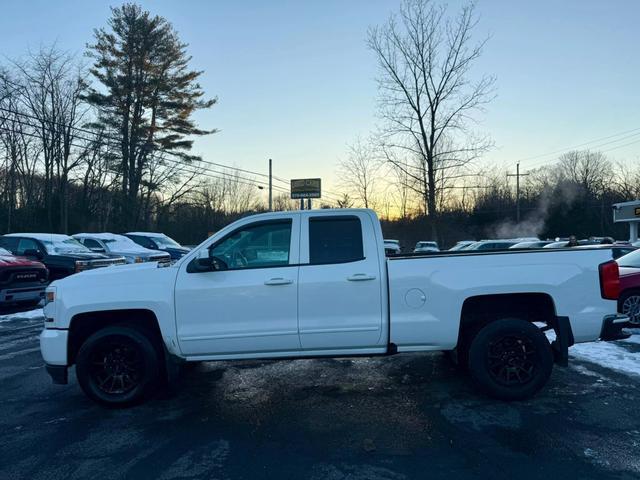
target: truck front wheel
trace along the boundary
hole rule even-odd
[[[134,328],[123,326],[112,326],[100,330],[91,335],[82,345],[76,358],[76,376],[81,387],[88,397],[101,404],[113,407],[126,407],[141,401],[156,387],[159,377],[159,363],[157,353],[147,335]]]
[[[469,372],[475,383],[491,397],[504,400],[521,400],[531,397],[546,384],[551,374],[553,365],[553,355],[551,347],[544,333],[534,325],[522,319],[512,318],[493,321],[480,330],[471,343],[468,360]]]

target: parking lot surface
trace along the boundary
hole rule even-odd
[[[108,410],[91,403],[81,392],[71,371],[69,386],[53,386],[42,365],[37,338],[43,324],[38,311],[0,317],[0,478],[23,479],[143,478],[174,479],[328,479],[332,480],[389,479],[526,479],[530,478],[637,479],[640,473],[640,334],[614,344],[580,345],[573,350],[570,368],[555,368],[549,387],[531,401],[512,403],[497,402],[478,395],[468,381],[440,354],[417,354],[375,358],[204,363],[186,371],[179,387],[141,406],[125,410]]]

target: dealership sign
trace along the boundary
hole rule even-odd
[[[313,178],[311,179],[291,179],[291,199],[317,198],[321,198],[321,178]]]
[[[640,222],[640,200],[626,202],[613,204],[614,222]]]

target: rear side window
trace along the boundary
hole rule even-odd
[[[19,239],[15,237],[1,237],[0,240],[0,247],[2,247],[8,250],[14,254],[16,253]]]
[[[364,259],[361,223],[359,217],[341,217],[337,218],[325,217],[311,217],[309,221],[309,239],[310,264],[344,263]]]
[[[95,240],[87,238],[84,239],[80,241],[87,247],[91,249],[102,249],[102,246]]]

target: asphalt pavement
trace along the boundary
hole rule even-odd
[[[530,402],[505,403],[484,398],[441,354],[416,354],[379,358],[228,362],[212,362],[198,365],[186,371],[179,386],[138,407],[125,410],[109,410],[93,404],[80,391],[72,370],[68,386],[53,385],[43,367],[37,340],[43,321],[38,317],[0,321],[0,479],[83,479],[87,478],[184,479],[327,479],[331,480],[408,479],[640,479],[640,376],[633,371],[636,359],[640,363],[640,340],[617,342],[607,363],[621,357],[626,366],[621,370],[611,364],[572,357],[570,368],[555,368],[549,386]]]

